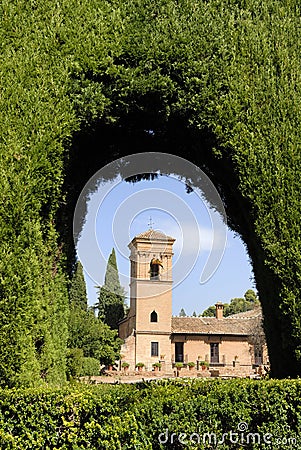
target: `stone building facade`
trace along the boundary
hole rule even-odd
[[[251,374],[255,367],[264,364],[268,364],[268,358],[262,325],[262,314],[260,308],[227,317],[223,316],[223,303],[216,303],[216,317],[172,317],[172,270],[173,244],[175,239],[160,232],[151,229],[136,236],[129,245],[130,251],[131,276],[130,291],[130,307],[127,317],[119,323],[119,335],[124,341],[121,351],[124,360],[130,364],[130,370],[135,370],[136,363],[143,363],[147,371],[152,369],[154,363],[160,362],[163,372],[171,372],[175,363],[181,362],[185,365],[190,362],[194,362],[197,369],[204,360],[211,370],[218,370],[221,375],[226,374],[242,376]]]

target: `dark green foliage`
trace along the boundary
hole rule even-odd
[[[105,277],[105,282],[104,284],[109,291],[116,294],[120,296],[124,294],[124,291],[120,284],[119,276],[118,271],[116,257],[115,249],[113,248],[108,260]]]
[[[72,308],[70,312],[68,348],[73,349],[81,349],[85,357],[89,357],[97,359],[102,364],[108,365],[114,363],[119,357],[121,341],[117,336],[117,332],[115,330],[111,330],[108,325],[105,324],[97,318],[92,310],[83,311],[81,308]]]
[[[105,286],[102,286],[99,291],[98,303],[95,305],[98,310],[98,318],[105,323],[112,329],[117,330],[119,321],[123,319],[125,313],[124,304],[124,297],[113,293],[107,290]]]
[[[181,308],[180,312],[179,313],[179,317],[186,317],[187,315],[184,309],[185,308]]]
[[[244,297],[247,302],[253,303],[259,305],[259,300],[256,294],[253,289],[249,289],[245,292]]]
[[[81,375],[83,367],[83,358],[84,360],[83,350],[78,348],[71,348],[73,349],[68,349],[67,356],[67,375],[68,379],[77,377]]]
[[[87,310],[88,303],[87,299],[86,286],[84,277],[82,264],[78,261],[75,268],[74,274],[72,278],[69,294],[69,296],[71,307],[78,307],[83,310]]]
[[[259,299],[258,298],[253,290],[249,289],[244,295],[244,298],[235,298],[231,299],[230,304],[224,303],[224,310],[223,314],[225,317],[242,312],[245,312],[251,310],[260,305]],[[214,317],[216,313],[215,306],[209,306],[202,314],[203,317]]]
[[[216,313],[216,309],[215,306],[210,306],[205,310],[204,310],[202,314],[199,316],[208,317],[215,317]]]
[[[225,203],[229,224],[245,241],[252,264],[264,315],[264,321],[273,373],[279,377],[301,374],[301,283],[300,194],[301,55],[299,45],[301,39],[300,8],[298,1],[250,0],[238,2],[228,0],[200,1],[191,0],[125,1],[68,0],[31,2],[21,0],[17,2],[2,1],[0,36],[1,47],[0,150],[1,163],[0,236],[0,378],[2,385],[37,384],[41,376],[56,382],[64,379],[68,312],[67,288],[74,259],[72,230],[74,206],[84,184],[96,170],[117,157],[143,151],[161,151],[175,153],[188,159],[205,170],[219,190]],[[153,130],[152,136],[144,130]]]
[[[246,293],[243,298],[232,298],[229,305],[225,304],[225,314],[223,315],[227,316],[239,313],[239,312],[243,312],[248,311],[253,309],[260,304],[258,298],[250,296]]]
[[[92,376],[100,374],[100,360],[90,357],[84,357],[83,350],[77,348],[73,348],[68,350],[67,357],[67,376],[69,380],[75,378],[82,376]]]
[[[113,329],[118,329],[118,324],[125,314],[125,293],[123,288],[120,284],[116,258],[115,249],[113,248],[108,260],[105,277],[105,284],[99,289],[98,303],[95,305],[98,310],[98,318]]]
[[[82,361],[82,362],[81,376],[96,376],[100,374],[100,364],[99,360],[94,358],[88,357],[84,357]]]
[[[137,385],[99,386],[91,386],[75,385],[59,389],[46,389],[8,390],[0,392],[0,446],[8,450],[73,449],[83,450],[87,448],[112,450],[142,448],[148,450],[166,449],[179,450],[184,448],[192,450],[220,448],[224,450],[244,449],[248,450],[271,449],[299,449],[301,430],[300,403],[301,389],[300,381],[206,380],[187,380],[183,381],[173,380],[154,383],[141,383]],[[221,441],[224,433],[224,443],[210,444],[206,433],[215,433],[217,441]],[[261,443],[253,443],[251,436],[247,442],[248,433],[258,433]],[[232,443],[229,439],[232,432]]]

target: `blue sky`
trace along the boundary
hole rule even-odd
[[[98,190],[90,197],[86,219],[77,248],[78,256],[84,266],[89,304],[93,305],[97,300],[97,286],[103,285],[107,260],[113,247],[115,248],[121,282],[129,296],[129,250],[127,246],[134,236],[148,229],[151,216],[154,229],[159,230],[175,238],[173,264],[174,269],[173,276],[174,281],[173,296],[173,314],[177,316],[182,306],[189,315],[194,311],[198,314],[217,301],[229,302],[231,298],[241,297],[249,287],[256,291],[252,271],[244,245],[240,238],[228,229],[223,223],[218,213],[214,212],[202,197],[202,193],[196,190],[190,194],[186,194],[185,183],[173,176],[161,176],[152,181],[143,181],[133,184],[117,179],[112,182],[100,185]]]

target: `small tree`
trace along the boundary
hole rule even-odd
[[[187,316],[185,311],[184,308],[181,308],[180,312],[179,313],[179,317],[186,317]]]
[[[82,349],[84,357],[89,357],[97,359],[102,364],[108,365],[113,363],[120,358],[121,339],[120,341],[115,330],[111,330],[110,327],[99,320],[91,309],[84,311],[77,308],[71,309],[69,324],[69,338],[68,347],[72,349],[77,348]]]
[[[255,323],[252,324],[252,327],[251,332],[249,337],[249,341],[254,347],[254,349],[260,349],[261,352],[263,348],[266,343],[266,339],[263,326],[263,319],[261,315],[260,315],[255,319]]]

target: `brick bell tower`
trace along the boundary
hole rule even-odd
[[[134,370],[136,364],[140,362],[144,363],[147,371],[152,369],[152,364],[160,361],[162,365],[162,370],[169,370],[171,366],[171,343],[170,339],[171,331],[172,303],[172,266],[173,246],[175,239],[153,229],[149,229],[133,238],[129,245],[131,270],[130,295],[130,308],[127,318],[120,323],[119,334],[126,342],[121,351],[131,366],[131,370]]]

